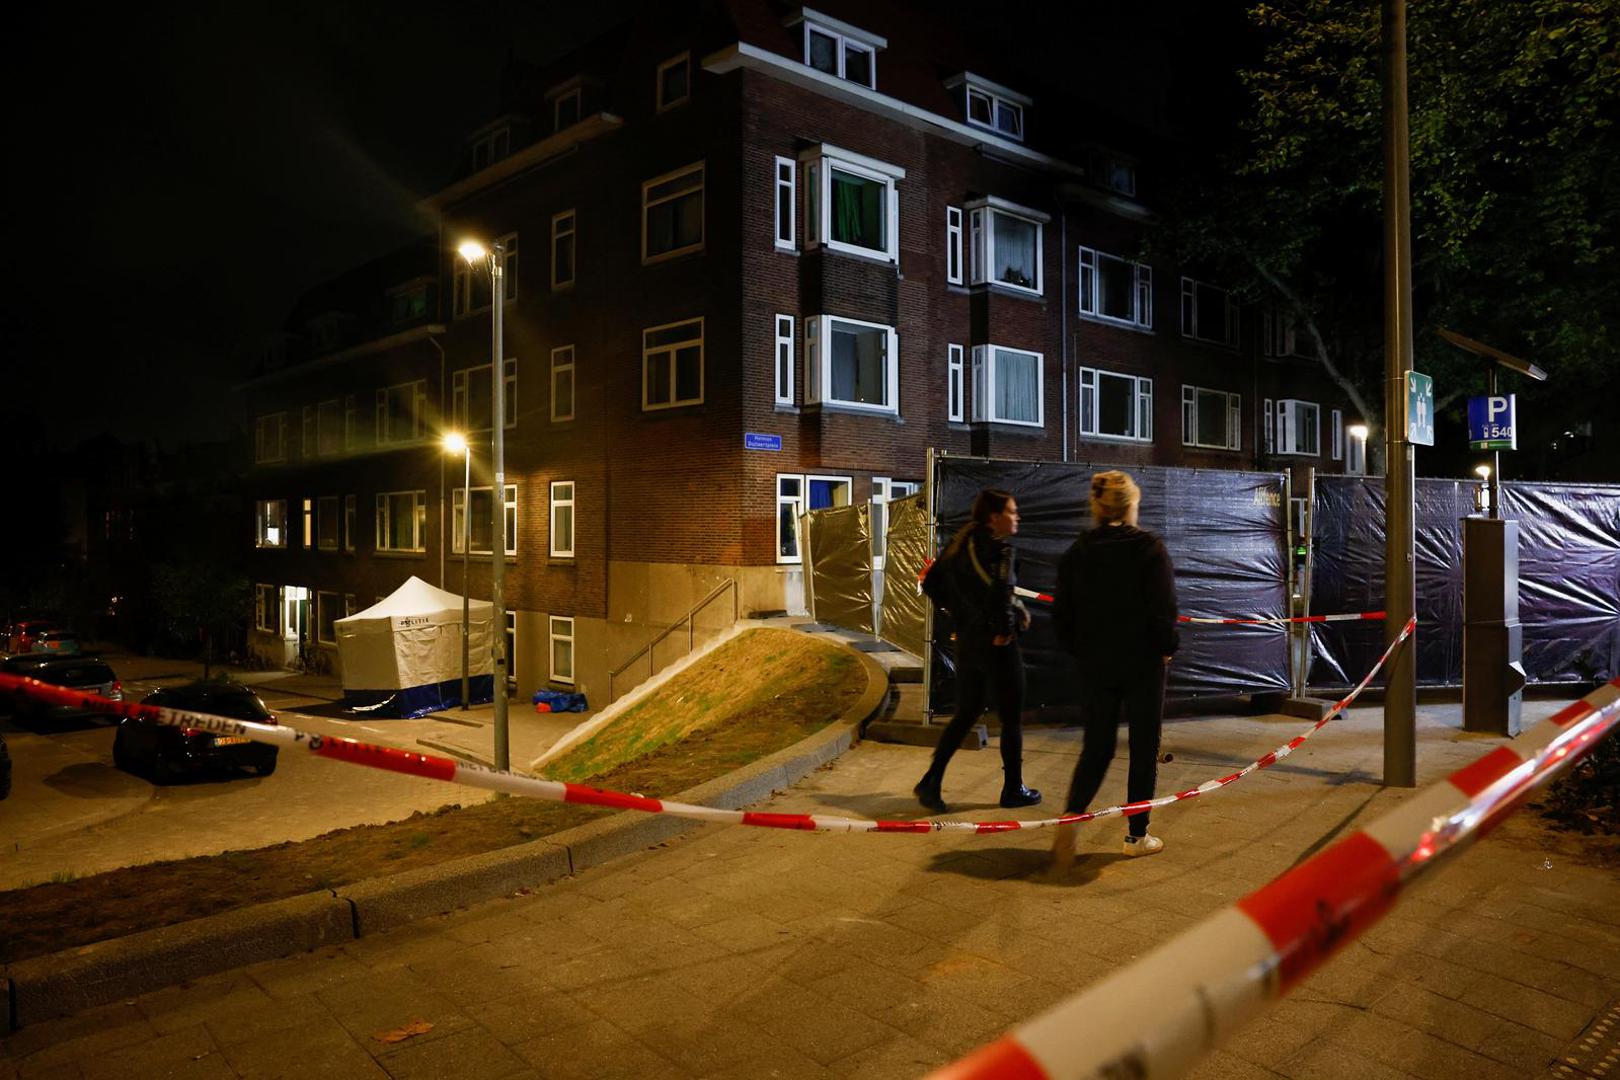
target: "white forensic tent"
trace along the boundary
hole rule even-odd
[[[412,717],[460,704],[462,665],[461,633],[463,600],[459,594],[439,589],[413,576],[389,596],[364,610],[335,622],[346,704],[353,710],[381,716]],[[469,671],[473,702],[492,700],[492,603],[473,599],[469,613]]]

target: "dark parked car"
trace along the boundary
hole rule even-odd
[[[155,782],[168,783],[195,771],[251,768],[258,776],[268,776],[275,771],[278,748],[239,736],[218,736],[196,728],[183,728],[131,716],[121,721],[114,740],[113,754],[116,767],[128,772],[146,772]],[[276,719],[251,688],[232,682],[199,681],[182,687],[157,690],[142,701],[146,704],[274,725]]]
[[[34,653],[6,656],[0,663],[0,671],[118,701],[123,700],[122,685],[109,665],[96,657],[68,656]],[[79,706],[51,705],[25,694],[12,695],[10,704],[12,713],[20,719],[66,720],[92,715],[93,711]]]

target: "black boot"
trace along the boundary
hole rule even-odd
[[[942,777],[932,769],[914,786],[914,794],[924,808],[936,813],[943,813],[948,810],[941,793]]]
[[[1004,808],[1017,808],[1038,805],[1042,800],[1041,793],[1037,790],[1026,787],[1020,782],[1017,786],[1004,787],[1000,799],[1000,806]]]

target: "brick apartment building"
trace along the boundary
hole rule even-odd
[[[440,448],[444,431],[472,432],[472,596],[489,595],[491,280],[454,254],[463,237],[502,242],[506,281],[504,352],[508,625],[517,687],[573,686],[605,704],[608,671],[727,576],[738,581],[743,611],[796,608],[801,587],[792,511],[906,494],[922,482],[928,448],[995,457],[1229,468],[1346,467],[1348,406],[1315,365],[1296,358],[1287,327],[1234,301],[1192,268],[1137,261],[1153,221],[1155,142],[1115,149],[1063,97],[1020,81],[1018,64],[974,52],[976,40],[876,3],[797,9],[758,0],[731,0],[690,12],[670,4],[544,70],[511,62],[501,84],[506,111],[469,139],[460,176],[423,202],[437,224],[432,236],[308,293],[244,397],[254,433],[258,596],[255,647],[278,663],[291,658],[301,637],[330,662],[333,620],[373,602],[411,575],[460,591],[463,463]]]

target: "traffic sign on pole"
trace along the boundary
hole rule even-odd
[[[1470,450],[1516,450],[1516,394],[1493,394],[1468,398],[1468,423]]]
[[[1407,370],[1407,416],[1408,432],[1407,441],[1415,445],[1434,446],[1434,405],[1432,377],[1412,370]]]

